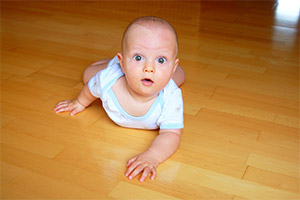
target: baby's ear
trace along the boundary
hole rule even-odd
[[[122,71],[123,69],[123,65],[124,67],[123,63],[123,59],[124,61],[122,53],[117,53],[117,55]],[[124,72],[124,71],[123,70],[123,72]]]
[[[179,59],[177,57],[174,64],[174,67],[173,72],[174,74],[176,70],[179,65]]]

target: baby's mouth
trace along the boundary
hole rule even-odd
[[[154,83],[155,82],[148,78],[144,78],[146,79],[142,79],[142,84],[146,86],[152,86]]]

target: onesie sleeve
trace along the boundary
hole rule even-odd
[[[164,95],[164,102],[162,110],[162,113],[158,121],[158,126],[159,124],[160,129],[181,129],[184,127],[183,110],[183,103],[181,90],[178,88],[169,92]]]
[[[103,74],[103,69],[102,71],[100,71],[93,77],[89,80],[88,85],[89,89],[91,93],[94,97],[99,98],[101,97],[101,83],[100,79],[102,72]]]
[[[104,94],[107,90],[109,88],[113,85],[118,78],[124,74],[121,69],[117,56],[115,56],[108,64],[106,68],[100,71],[93,77],[89,80],[88,85],[90,91],[93,96],[102,100],[103,100],[103,96]]]

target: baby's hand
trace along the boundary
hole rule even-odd
[[[70,112],[70,116],[71,114],[72,116],[78,113],[83,111],[86,107],[79,103],[80,102],[76,99],[72,100],[67,100],[60,102],[55,106],[54,111],[57,113],[66,112]]]
[[[130,179],[132,179],[140,173],[143,172],[141,177],[140,180],[142,182],[145,180],[150,172],[152,173],[151,179],[154,180],[157,174],[156,169],[159,164],[159,163],[158,159],[157,161],[154,154],[150,151],[146,151],[129,160],[127,164],[127,166],[128,168],[126,173],[124,174]]]

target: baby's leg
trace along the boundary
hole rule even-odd
[[[172,78],[179,88],[184,82],[185,80],[185,73],[182,67],[178,65],[178,66],[175,72],[174,73]]]
[[[94,63],[88,67],[86,69],[83,74],[83,83],[86,84],[87,84],[90,79],[97,73],[103,69],[106,68],[108,63],[111,59],[112,58],[105,58],[107,59],[103,59]]]

